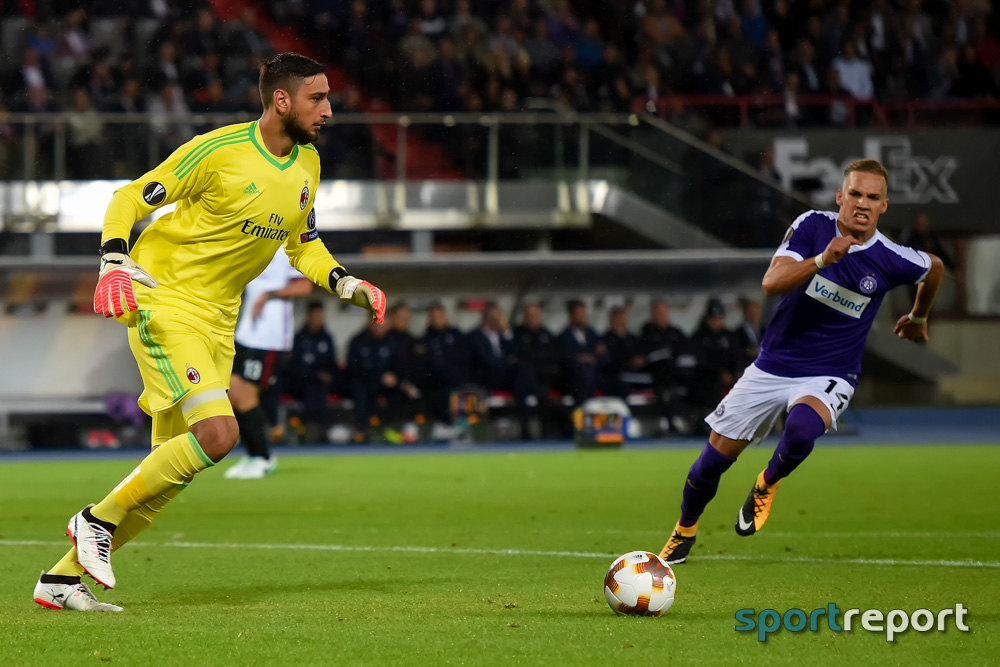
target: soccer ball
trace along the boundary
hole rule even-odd
[[[609,605],[617,614],[644,616],[658,616],[668,611],[674,602],[676,583],[674,571],[655,554],[643,551],[634,551],[621,556],[613,562],[604,580],[604,592]]]

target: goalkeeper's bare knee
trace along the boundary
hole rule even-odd
[[[235,418],[230,416],[213,416],[192,424],[190,430],[206,455],[214,462],[220,462],[235,445],[239,436],[239,429]]]

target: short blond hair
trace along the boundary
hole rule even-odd
[[[853,172],[861,172],[881,176],[888,183],[888,173],[884,166],[876,160],[870,159],[862,159],[854,162],[847,166],[844,172],[845,177]]]

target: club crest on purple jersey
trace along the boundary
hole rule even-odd
[[[861,291],[865,294],[871,294],[876,291],[878,284],[877,280],[872,275],[866,275],[860,280],[859,285]]]

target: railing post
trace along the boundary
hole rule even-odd
[[[581,121],[580,126],[578,177],[576,187],[576,205],[577,211],[584,214],[589,213],[589,190],[588,186],[589,174],[590,131],[588,123]]]
[[[35,123],[33,119],[29,118],[25,122],[25,129],[23,147],[24,173],[24,180],[28,181],[32,180],[34,173],[35,149],[36,135],[37,135]]]
[[[401,116],[396,125],[397,132],[396,141],[396,173],[394,193],[394,206],[395,218],[397,222],[401,219],[407,207],[406,198],[407,163],[407,139],[410,120],[409,116]]]
[[[489,135],[488,135],[486,209],[489,214],[498,214],[499,206],[498,184],[499,178],[499,123],[496,117],[490,117],[484,121],[489,122]]]
[[[153,169],[158,163],[158,145],[159,139],[158,135],[152,122],[147,121],[147,130],[146,134],[148,138],[147,149],[147,171]]]
[[[58,122],[54,124],[55,130],[55,137],[53,150],[54,180],[59,181],[66,179],[66,155],[67,145],[66,126],[64,122]]]

